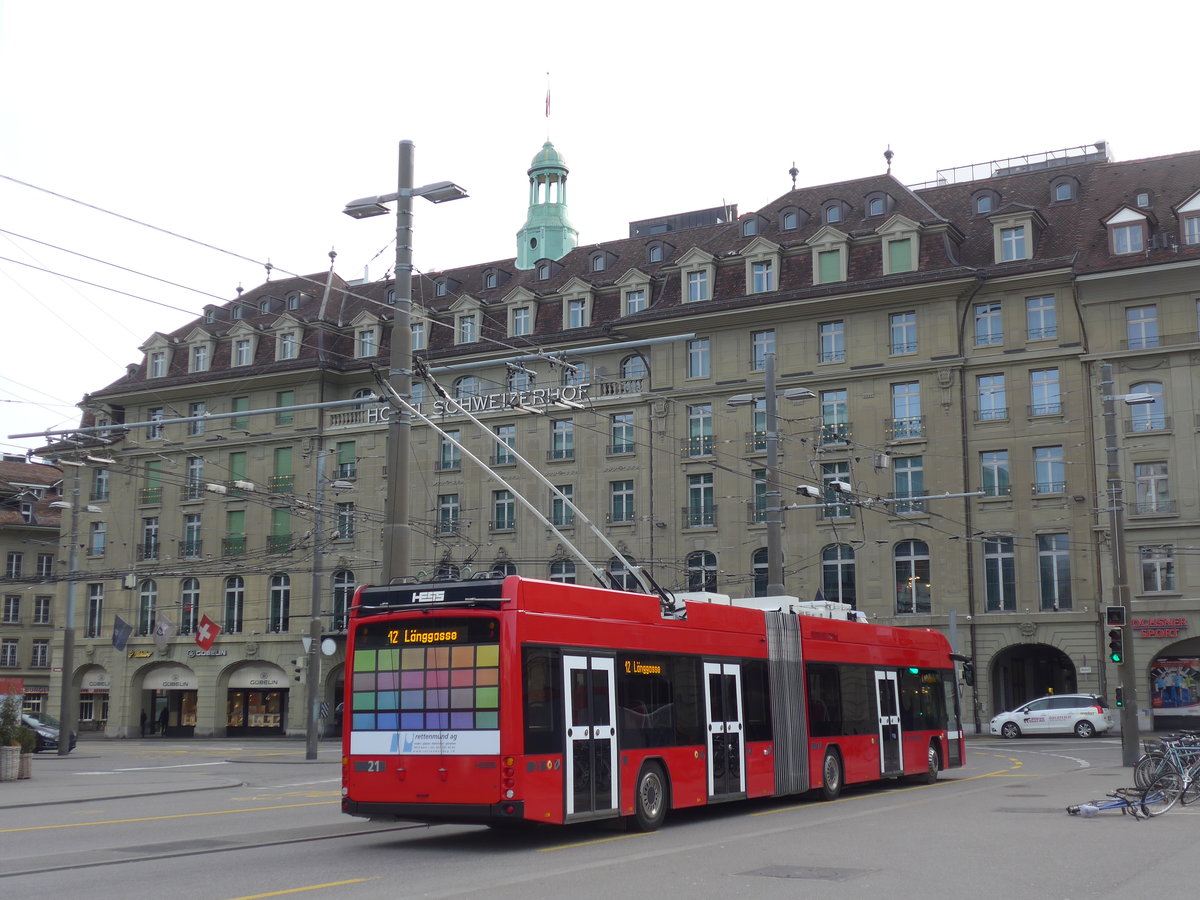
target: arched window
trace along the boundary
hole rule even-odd
[[[686,572],[689,591],[705,591],[716,592],[717,560],[714,553],[707,551],[697,551],[688,555],[686,562]]]
[[[825,600],[846,603],[854,606],[856,602],[855,573],[855,556],[853,547],[846,544],[836,544],[825,547],[822,553],[822,592]]]
[[[620,589],[628,591],[638,591],[640,587],[632,572],[619,557],[614,557],[609,560],[608,569],[612,582]],[[631,564],[636,564],[636,560],[631,557],[626,557]]]
[[[563,386],[567,386],[587,384],[591,378],[591,374],[590,365],[586,362],[579,360],[572,360],[569,367],[564,367],[562,379]]]
[[[1142,382],[1131,386],[1130,394],[1150,394],[1156,399],[1151,403],[1141,403],[1130,405],[1130,430],[1134,432],[1163,430],[1168,428],[1163,399],[1163,384],[1155,382]]]
[[[157,583],[152,579],[147,579],[140,583],[139,590],[138,635],[153,635],[156,612],[157,596]]]
[[[224,598],[224,621],[223,630],[229,634],[241,633],[243,629],[243,616],[245,585],[244,578],[240,576],[232,576],[225,579]]]
[[[277,633],[287,632],[290,619],[290,576],[280,573],[270,577],[268,630]]]
[[[510,560],[498,560],[493,563],[491,574],[495,577],[504,577],[517,574],[517,567],[515,563]]]
[[[457,581],[461,580],[461,567],[456,564],[448,562],[441,562],[435,571],[434,581]]]
[[[572,584],[576,582],[576,567],[574,562],[567,560],[556,560],[550,564],[549,571],[549,580],[556,582]]]
[[[754,551],[752,558],[752,567],[754,586],[754,597],[765,597],[768,584],[768,552],[766,548],[761,548]]]
[[[507,382],[509,391],[523,391],[533,389],[534,383],[533,377],[529,370],[522,368],[517,368],[509,372]]]
[[[415,405],[419,405],[425,402],[427,398],[427,388],[425,382],[415,381],[412,383],[411,396],[411,402]]]
[[[364,401],[354,404],[352,410],[362,410],[366,408],[369,402],[367,398],[371,397],[375,394],[370,388],[362,388],[354,392],[353,399]]]
[[[931,612],[930,561],[928,547],[924,542],[910,540],[898,543],[894,550],[894,563],[896,590],[896,614],[927,614]]]
[[[456,399],[461,399],[469,397],[479,396],[481,392],[481,384],[480,379],[476,376],[463,376],[456,380],[454,386],[454,394]]]
[[[636,379],[645,378],[648,374],[648,367],[645,358],[639,354],[634,354],[624,359],[621,364],[621,376],[625,379]]]
[[[337,631],[343,631],[347,629],[348,612],[354,589],[354,572],[342,569],[334,572],[332,576],[332,630]]]
[[[180,608],[180,615],[179,634],[193,634],[196,629],[199,615],[198,611],[200,603],[200,583],[198,578],[188,578],[181,581]]]

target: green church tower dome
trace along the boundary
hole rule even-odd
[[[522,270],[533,269],[539,259],[559,260],[578,245],[578,234],[570,222],[567,214],[566,183],[569,170],[564,159],[548,139],[534,158],[528,171],[530,186],[530,197],[526,223],[517,234],[518,247],[515,267]]]

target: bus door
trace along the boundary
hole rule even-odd
[[[880,769],[883,776],[903,774],[903,756],[901,742],[901,726],[899,712],[898,677],[895,671],[875,670],[878,704],[878,736],[880,744]]]
[[[566,655],[564,659],[566,741],[564,770],[566,775],[565,794],[567,816],[615,810],[617,806],[617,786],[613,778],[617,768],[615,676],[615,664],[612,658],[576,656]]]
[[[741,667],[736,664],[705,662],[704,666],[706,707],[707,747],[709,757],[708,778],[708,793],[710,797],[744,793],[745,789],[743,758],[743,717],[741,701]]]

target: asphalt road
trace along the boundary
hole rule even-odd
[[[848,791],[833,804],[803,799],[743,802],[670,815],[662,831],[652,834],[629,833],[617,824],[538,829],[509,833],[474,827],[368,823],[340,815],[337,746],[323,743],[318,761],[307,762],[301,742],[168,741],[85,742],[69,757],[37,757],[32,782],[0,784],[0,889],[12,896],[86,896],[91,900],[132,897],[143,891],[183,898],[251,898],[296,895],[333,898],[422,897],[555,898],[730,897],[909,898],[1126,898],[1175,889],[1193,891],[1200,868],[1195,848],[1200,809],[1177,809],[1144,823],[1113,812],[1086,819],[1066,815],[1065,808],[1129,783],[1117,739],[976,740],[970,742],[968,764],[930,787],[893,783]]]

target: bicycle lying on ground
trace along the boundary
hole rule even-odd
[[[1119,810],[1124,815],[1129,815],[1138,820],[1155,817],[1170,809],[1178,797],[1172,791],[1164,790],[1162,786],[1155,785],[1145,788],[1138,787],[1120,788],[1108,793],[1104,799],[1092,800],[1082,804],[1067,807],[1068,814],[1086,818],[1096,816],[1102,811]]]

